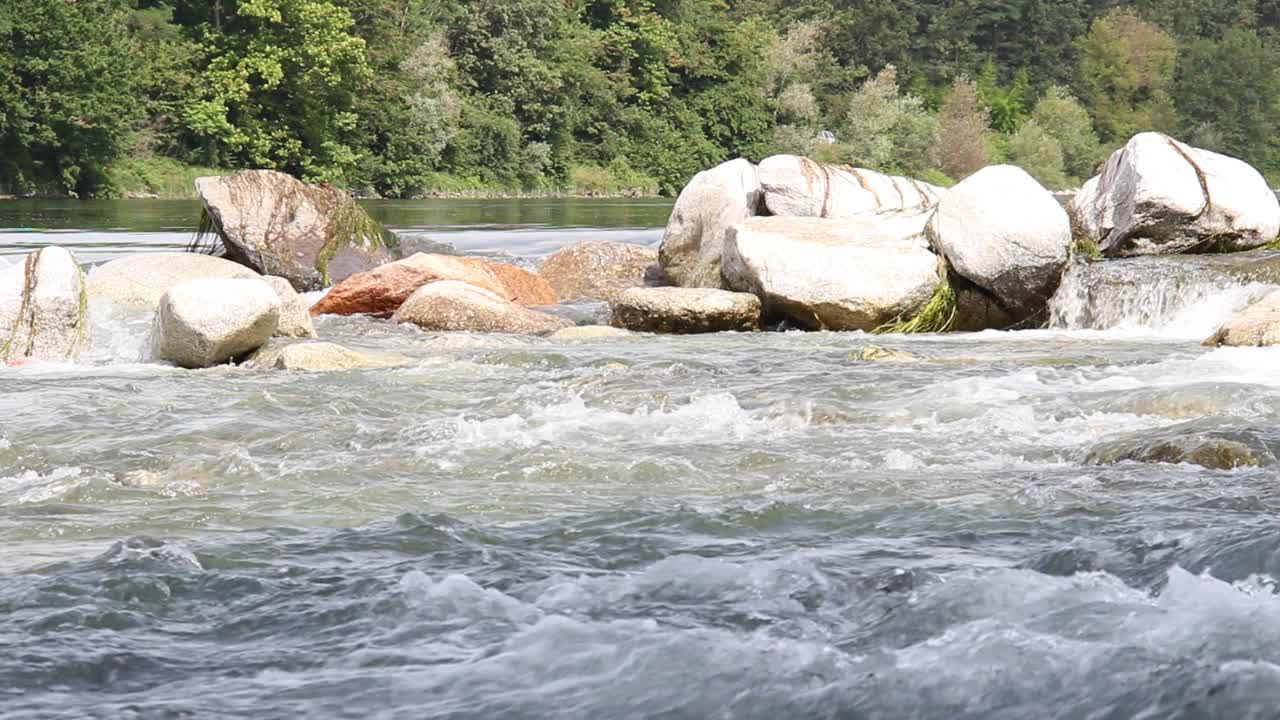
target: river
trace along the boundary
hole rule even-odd
[[[1280,499],[1275,460],[1280,451],[1280,349],[1203,349],[1198,342],[1263,285],[1203,280],[1198,269],[1171,291],[1167,277],[1137,265],[1122,280],[1069,276],[1048,331],[910,337],[800,332],[570,341],[462,334],[435,336],[369,319],[320,318],[317,330],[326,340],[415,357],[406,369],[309,374],[221,369],[191,372],[141,362],[148,321],[94,305],[95,350],[82,365],[0,368],[0,715],[17,718],[1073,718],[1274,718],[1280,705]],[[594,237],[653,242],[670,204],[640,201],[445,201],[374,204],[373,211],[407,237],[530,262],[561,244]],[[110,204],[2,204],[0,257],[51,241],[67,245],[92,262],[123,253],[183,246],[193,223],[191,203],[139,202]],[[1249,463],[1234,469],[1125,459],[1190,438],[1212,438]],[[910,355],[892,363],[856,360],[869,343]]]

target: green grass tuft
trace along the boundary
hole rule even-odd
[[[230,174],[230,170],[190,166],[169,158],[155,157],[134,157],[118,160],[107,171],[107,183],[111,196],[123,197],[153,196],[168,199],[183,199],[195,197],[194,182],[197,177]]]
[[[1080,234],[1074,238],[1072,249],[1072,256],[1083,256],[1090,261],[1096,261],[1101,260],[1103,256],[1097,243],[1086,235]]]
[[[957,314],[957,298],[953,286],[944,278],[935,288],[932,298],[920,311],[910,318],[899,318],[874,330],[874,334],[896,334],[937,333],[949,331],[954,325]]]

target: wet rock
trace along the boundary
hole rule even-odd
[[[260,274],[244,266],[225,259],[196,253],[170,253],[136,254],[110,261],[91,270],[88,276],[87,287],[89,297],[106,299],[122,305],[155,309],[164,293],[172,287],[186,281],[201,278],[221,278],[244,279],[261,278]]]
[[[786,318],[807,329],[871,331],[897,319],[915,315],[931,298],[940,281],[938,258],[930,251],[922,231],[928,216],[921,213],[847,217],[838,220],[809,217],[753,217],[731,228],[725,240],[722,272],[730,289],[755,294],[762,300],[766,317]]]
[[[1280,230],[1280,203],[1261,174],[1244,161],[1189,146],[1160,133],[1148,132],[1137,135],[1108,159],[1101,174],[1087,181],[1070,205],[1078,226],[1093,240],[1104,255],[1115,257],[1192,252],[1231,252],[1259,247],[1275,240]]]
[[[560,340],[575,340],[626,337],[633,336],[633,332],[620,328],[598,325],[568,327],[557,331],[551,335],[551,339]]]
[[[588,241],[564,248],[549,256],[538,269],[538,275],[547,280],[561,302],[587,298],[610,300],[628,288],[660,284],[662,273],[657,264],[658,254],[655,249],[638,245],[613,241]]]
[[[1212,336],[1205,340],[1203,344],[1207,346],[1268,346],[1280,343],[1280,290],[1275,290],[1229,318]]]
[[[481,258],[419,253],[408,258],[387,264],[366,272],[356,274],[335,286],[311,308],[312,315],[329,314],[344,315],[365,314],[388,318],[419,288],[429,283],[444,280],[457,280],[480,287],[521,305],[549,305],[557,302],[556,292],[546,280],[520,267]]]
[[[917,356],[904,350],[874,345],[868,345],[849,353],[849,360],[864,362],[914,362],[918,360]]]
[[[766,208],[772,215],[829,218],[845,218],[871,213],[898,212],[924,212],[934,207],[947,190],[925,182],[903,177],[885,175],[874,171],[822,163],[803,157],[791,155],[777,155],[764,159],[758,167],[758,177]]]
[[[622,293],[613,303],[612,324],[616,327],[648,332],[682,334],[734,331],[753,331],[759,329],[761,316],[761,303],[755,295],[706,288],[633,288]]]
[[[87,300],[84,274],[75,256],[63,247],[49,246],[30,253],[22,262],[0,271],[0,362],[18,362],[29,359],[52,361],[73,360],[88,344]]]
[[[228,176],[198,178],[195,186],[213,231],[220,237],[228,259],[264,274],[285,277],[299,291],[316,290],[396,259],[397,237],[372,219],[347,192],[331,186],[304,183],[284,173],[265,170],[247,170]]]
[[[1259,439],[1247,433],[1204,432],[1188,434],[1158,436],[1152,437],[1150,433],[1135,435],[1103,443],[1091,450],[1085,459],[1088,464],[1111,464],[1124,461],[1177,464],[1181,463],[1222,470],[1244,467],[1259,467],[1273,465],[1277,458]]]
[[[723,242],[729,227],[757,214],[761,199],[755,166],[745,159],[736,159],[697,174],[681,192],[675,204],[659,248],[659,263],[668,280],[677,286],[690,287],[724,288],[720,267]]]
[[[1015,322],[1036,318],[1047,322],[1047,305],[1057,288],[1067,265],[1072,240],[1070,219],[1056,199],[1024,170],[1010,165],[985,167],[950,189],[940,202],[926,229],[931,244],[945,259],[955,273],[969,282]],[[990,308],[983,311],[992,316]]]
[[[259,280],[206,278],[184,282],[168,290],[161,299],[153,331],[153,353],[156,359],[173,363],[185,368],[202,368],[230,362],[266,344],[275,331],[281,307],[280,299],[270,285]]]
[[[437,331],[463,331],[526,334],[548,334],[571,325],[570,321],[533,310],[513,302],[487,289],[458,280],[445,280],[427,284],[415,291],[397,310],[392,319],[397,322],[413,323],[426,330]]]
[[[294,290],[288,280],[274,276],[267,276],[262,279],[275,290],[281,302],[279,318],[274,335],[278,337],[293,337],[297,338],[312,337],[316,335],[307,300]]]
[[[399,367],[409,364],[410,360],[404,356],[385,354],[374,354],[355,351],[337,344],[326,342],[302,342],[298,343],[272,344],[260,349],[245,363],[249,366],[264,369],[316,372]]]

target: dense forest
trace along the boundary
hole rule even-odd
[[[776,0],[3,0],[0,20],[0,191],[97,196],[185,187],[194,173],[262,166],[388,198],[461,191],[676,192],[694,172],[726,159],[790,152],[947,182],[995,160],[1018,163],[1051,187],[1070,187],[1091,174],[1105,154],[1140,129],[1164,130],[1196,145],[1242,157],[1280,180],[1280,0]]]

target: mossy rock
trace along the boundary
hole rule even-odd
[[[399,240],[364,211],[347,192],[326,184],[306,184],[284,173],[254,169],[227,176],[199,178],[195,187],[205,209],[192,249],[211,250],[220,246],[227,258],[264,274],[285,277],[299,292],[323,288],[359,272],[366,271],[399,257]]]
[[[1269,448],[1256,437],[1247,433],[1204,432],[1200,433],[1151,435],[1147,434],[1129,436],[1100,444],[1089,451],[1085,461],[1090,464],[1111,464],[1124,461],[1151,463],[1186,464],[1212,469],[1225,470],[1247,467],[1262,467],[1274,464],[1277,459]]]

